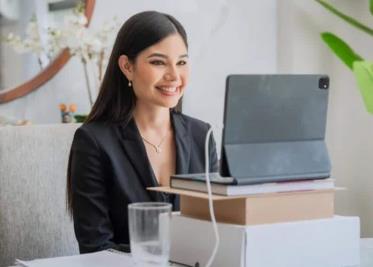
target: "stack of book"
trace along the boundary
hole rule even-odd
[[[333,178],[284,182],[267,183],[248,185],[231,185],[229,179],[225,181],[220,178],[215,179],[212,176],[211,183],[211,187],[213,195],[215,217],[218,222],[229,223],[243,225],[250,225],[315,219],[330,218],[334,216],[334,203],[335,187]],[[176,177],[171,177],[170,187],[160,187],[150,189],[153,190],[176,194],[180,195],[180,213],[185,216],[199,219],[210,220],[207,189],[206,182],[202,179],[191,179],[190,176],[183,177],[179,175]]]

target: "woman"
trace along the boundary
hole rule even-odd
[[[129,251],[129,242],[127,204],[135,202],[160,201],[172,203],[175,211],[179,208],[178,198],[172,195],[147,191],[146,187],[163,186],[169,185],[169,176],[175,173],[196,173],[204,171],[204,146],[205,136],[209,128],[208,124],[176,112],[173,110],[183,94],[188,81],[188,67],[187,38],[184,28],[176,19],[169,15],[153,11],[147,11],[135,15],[126,21],[118,33],[98,97],[86,121],[75,133],[69,160],[67,189],[68,195],[68,208],[74,220],[75,231],[81,254],[111,248]],[[210,140],[210,161],[211,171],[217,171],[217,158],[214,140]]]

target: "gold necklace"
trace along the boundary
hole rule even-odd
[[[151,142],[147,140],[143,137],[141,135],[142,140],[153,147],[158,154],[162,152],[162,149],[160,147],[163,143],[167,135],[167,132],[162,138],[159,144],[158,145],[154,144]]]

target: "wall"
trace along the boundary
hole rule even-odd
[[[96,29],[104,22],[116,16],[123,21],[136,12],[152,9],[169,13],[179,19],[185,27],[189,36],[191,65],[191,81],[184,98],[184,112],[214,124],[222,124],[225,77],[230,73],[257,73],[276,72],[276,0],[253,1],[238,0],[230,3],[226,0],[190,1],[157,0],[151,1],[140,0],[134,1],[96,0],[96,6],[93,16],[91,27]],[[77,103],[79,112],[87,112],[89,107],[84,81],[83,68],[76,59],[70,61],[59,74],[39,90],[19,100],[6,104],[0,105],[0,114],[11,116],[22,119],[29,119],[35,123],[50,123],[59,121],[59,112],[57,107],[60,102]],[[220,131],[216,131],[216,139],[220,140]]]
[[[331,82],[327,129],[327,142],[332,161],[332,175],[338,186],[347,187],[346,191],[337,192],[336,209],[338,214],[351,215],[358,215],[361,219],[362,235],[366,237],[373,237],[373,138],[373,115],[368,114],[364,107],[363,102],[352,73],[333,55],[320,39],[319,33],[323,31],[333,32],[349,43],[358,53],[368,58],[372,56],[373,38],[355,29],[329,13],[314,1],[306,0],[280,0],[278,4],[278,72],[297,73],[325,73],[330,76]],[[344,0],[330,1],[336,6],[345,12],[369,25],[373,25],[373,19],[368,10],[368,0],[354,1]]]

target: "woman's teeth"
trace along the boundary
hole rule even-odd
[[[176,92],[177,88],[178,87],[157,87],[157,89],[159,89],[163,91],[170,92]]]

